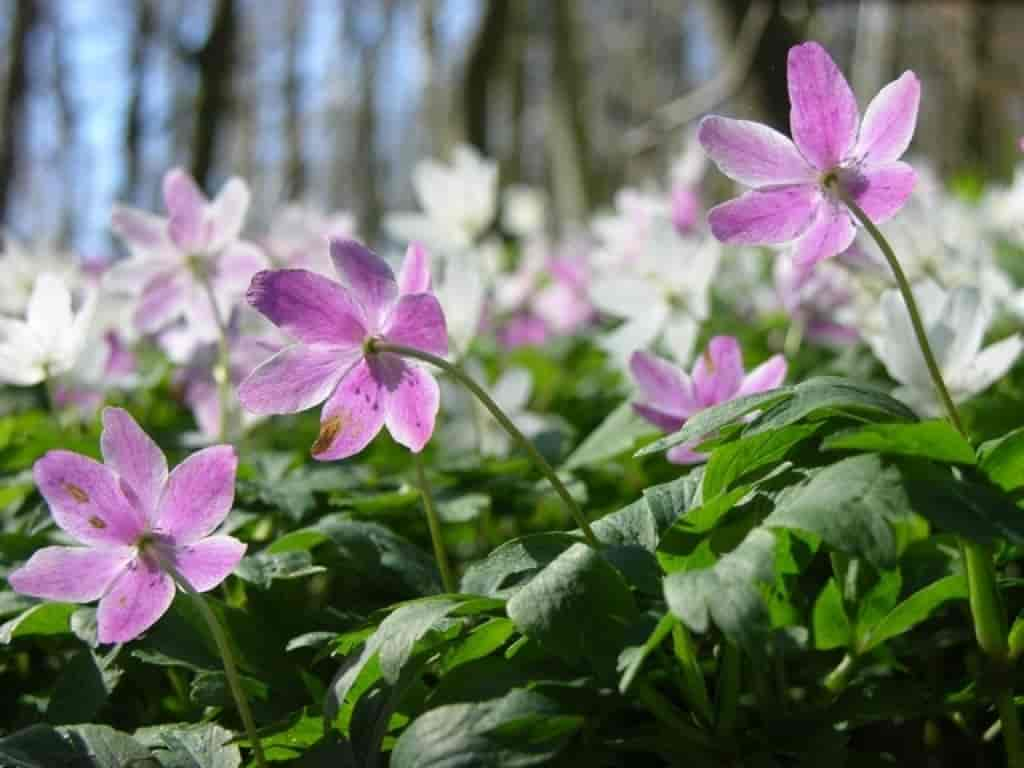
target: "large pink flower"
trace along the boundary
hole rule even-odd
[[[812,42],[792,47],[788,57],[788,80],[792,141],[777,131],[757,123],[714,116],[703,118],[697,136],[704,149],[724,174],[753,190],[708,212],[712,233],[722,242],[757,245],[792,243],[795,262],[804,268],[847,249],[855,237],[855,220],[837,192],[840,187],[875,223],[888,219],[900,209],[912,191],[917,176],[911,167],[899,160],[908,147],[915,128],[921,88],[915,73],[908,71],[881,90],[871,102],[861,123],[856,99],[844,77],[822,46]]]
[[[360,452],[385,425],[395,441],[419,453],[432,434],[439,405],[438,383],[426,369],[391,353],[367,353],[367,342],[374,339],[411,347],[439,356],[447,354],[448,338],[442,307],[430,291],[429,257],[418,245],[410,246],[398,279],[383,260],[354,240],[332,239],[329,253],[344,285],[307,270],[274,270],[257,273],[247,294],[250,304],[297,341],[259,366],[238,388],[242,406],[256,414],[292,413],[308,409],[326,400],[321,416],[321,433],[312,449],[314,458],[324,460],[342,459]]]
[[[24,566],[9,574],[8,581],[16,591],[41,598],[81,603],[98,600],[98,638],[101,643],[128,642],[149,628],[165,613],[174,598],[175,584],[165,567],[169,564],[199,592],[211,590],[230,574],[244,554],[245,544],[230,536],[209,534],[222,522],[233,504],[237,457],[231,445],[214,446],[193,454],[169,473],[164,454],[125,410],[107,407],[103,413],[101,444],[104,463],[65,450],[50,451],[33,465],[34,479],[58,526],[85,546],[50,546],[37,551]]]

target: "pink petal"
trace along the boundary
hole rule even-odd
[[[629,365],[633,377],[642,390],[646,400],[643,407],[650,407],[660,412],[682,420],[695,409],[692,383],[687,375],[670,363],[652,354],[642,351],[635,351],[630,358]]]
[[[234,448],[229,445],[217,445],[199,451],[190,455],[170,473],[154,522],[154,530],[165,535],[178,545],[191,543],[207,535],[222,522],[230,510],[234,497],[235,478],[238,461]]]
[[[819,170],[830,170],[846,158],[856,139],[859,117],[856,100],[846,80],[824,48],[817,43],[810,42],[790,48],[787,67],[788,87],[791,105],[790,120],[793,139],[805,158]]]
[[[746,375],[736,393],[737,397],[763,392],[780,386],[784,380],[787,372],[787,363],[783,355],[775,355],[754,369]]]
[[[332,238],[330,242],[331,259],[343,282],[364,309],[370,324],[375,328],[384,314],[391,306],[398,292],[398,288],[393,272],[384,260],[355,240],[342,238]]]
[[[693,451],[691,445],[678,445],[668,450],[666,455],[669,461],[674,464],[681,465],[689,465],[702,463],[707,460],[707,455]]]
[[[155,332],[175,319],[183,312],[187,296],[187,279],[180,269],[173,269],[156,275],[147,282],[141,294],[139,303],[134,314],[135,325],[145,333]]]
[[[910,166],[902,162],[896,161],[867,167],[858,175],[853,193],[855,201],[874,223],[880,223],[889,219],[902,207],[912,192],[916,182],[916,173]]]
[[[810,167],[791,140],[773,129],[758,123],[715,116],[707,116],[701,122],[696,136],[712,160],[724,174],[743,185],[751,187],[797,184],[814,181],[816,171]]]
[[[920,97],[920,82],[913,72],[907,71],[898,79],[888,84],[876,95],[867,108],[854,154],[858,160],[869,163],[883,163],[898,160],[908,148],[916,126]]]
[[[358,453],[370,443],[383,426],[387,411],[388,394],[384,379],[394,382],[393,370],[403,365],[401,359],[380,355],[373,359],[373,365],[366,359],[359,362],[344,378],[324,407],[321,417],[321,432],[311,450],[313,458],[321,461],[343,459]]]
[[[50,507],[55,522],[66,532],[83,543],[99,545],[133,545],[144,530],[145,518],[131,504],[120,489],[117,479],[111,469],[90,458],[64,450],[51,450],[34,464],[33,473],[36,484]]]
[[[710,340],[705,351],[698,359],[693,370],[693,381],[697,399],[704,406],[725,402],[733,397],[739,388],[744,376],[742,353],[737,339],[730,336],[716,336]]]
[[[131,561],[114,583],[113,587],[100,601],[97,613],[98,629],[98,641],[103,644],[128,642],[138,636],[154,624],[169,608],[174,597],[175,587],[172,579],[147,557],[138,557]]]
[[[205,207],[209,203],[190,175],[178,167],[165,174],[163,181],[163,192],[165,205],[170,215],[169,230],[172,241],[180,248],[187,251],[202,246],[206,235]]]
[[[419,294],[403,295],[398,301],[385,322],[384,335],[386,341],[411,347],[437,355],[445,355],[448,350],[448,336],[443,311],[437,299],[432,294],[420,293]]]
[[[158,446],[140,427],[128,412],[120,408],[108,407],[102,413],[103,428],[100,443],[105,464],[119,477],[121,489],[130,500],[137,501],[141,513],[147,517],[155,511],[168,474],[166,458]]]
[[[738,198],[728,201],[713,208],[708,215],[709,224],[715,237],[722,242],[753,245],[786,243],[799,236],[810,225],[821,196],[815,185],[788,186],[751,191]]]
[[[643,418],[666,433],[671,433],[679,430],[685,422],[684,417],[667,413],[659,409],[645,404],[637,403],[633,403],[632,406],[635,412]]]
[[[856,231],[850,215],[846,209],[831,201],[826,201],[821,205],[814,221],[804,234],[798,239],[793,248],[793,258],[797,268],[808,268],[822,260],[833,256],[845,250],[853,241]]]
[[[295,345],[283,349],[259,366],[243,381],[238,390],[239,401],[246,410],[255,414],[293,413],[306,410],[325,400],[334,390],[340,380],[361,355],[361,351],[321,345]]]
[[[320,342],[343,346],[359,346],[368,334],[362,309],[342,286],[320,275],[305,269],[260,271],[253,278],[246,297],[250,304],[290,336],[310,344]]]
[[[8,581],[13,589],[20,593],[46,599],[79,603],[91,602],[103,596],[114,579],[125,569],[136,555],[133,547],[119,547],[109,549],[51,546],[36,551],[25,565],[9,574]]]
[[[394,386],[389,386],[390,395],[387,406],[386,425],[389,432],[395,441],[417,453],[421,451],[432,435],[440,402],[440,396],[438,384],[432,375],[419,366],[402,362],[402,369]]]
[[[173,555],[175,567],[196,591],[205,592],[219,585],[235,569],[245,552],[246,545],[233,537],[227,536],[211,536],[191,544],[175,549]]]
[[[417,243],[412,243],[408,246],[398,278],[398,289],[400,295],[429,292],[431,288],[430,258],[424,247]]]
[[[115,206],[111,214],[111,229],[124,241],[131,246],[146,250],[155,248],[163,244],[167,225],[167,220],[134,208],[123,206]]]
[[[255,274],[261,270],[267,269],[270,265],[269,260],[262,250],[253,244],[245,241],[234,241],[227,245],[221,252],[216,264],[216,272],[213,278],[213,282],[219,294],[235,297],[244,294]]]
[[[233,176],[223,186],[214,201],[210,203],[207,209],[211,231],[209,247],[214,251],[219,250],[239,237],[251,199],[249,187],[243,179]]]

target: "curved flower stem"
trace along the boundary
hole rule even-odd
[[[222,659],[226,678],[244,727],[258,767],[268,768],[249,704],[239,676],[225,630],[202,594],[196,591],[184,576],[165,558],[160,558],[160,565],[174,580],[182,590],[192,597],[209,628]]]
[[[215,295],[209,278],[201,275],[199,279],[209,300],[218,331],[218,360],[213,372],[214,379],[217,385],[220,409],[220,422],[218,442],[223,443],[227,442],[229,431],[228,427],[231,402],[230,383],[230,358],[227,328],[221,316]]]
[[[417,477],[417,481],[423,502],[435,558],[441,577],[443,587],[446,593],[452,594],[456,592],[455,584],[443,540],[440,520],[433,502],[421,454],[416,452],[413,457]]]
[[[387,352],[401,356],[417,359],[430,364],[448,373],[474,394],[507,432],[526,452],[560,497],[581,530],[588,544],[595,548],[599,548],[600,544],[588,522],[583,515],[581,510],[553,469],[536,448],[515,425],[480,385],[457,366],[433,354],[411,347],[378,340],[371,340],[367,345],[367,351],[371,353]]]

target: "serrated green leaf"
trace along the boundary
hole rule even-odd
[[[57,725],[90,722],[106,703],[122,676],[122,670],[114,664],[112,656],[102,657],[91,649],[87,648],[78,652],[63,669],[48,703],[46,713],[46,721]]]
[[[836,648],[845,648],[851,645],[853,638],[852,628],[843,601],[842,591],[835,579],[830,579],[815,601],[812,614],[812,625],[814,636],[814,647],[819,650],[830,650]]]
[[[313,564],[310,553],[301,549],[275,553],[263,552],[244,557],[234,572],[239,577],[264,589],[269,589],[275,581],[301,578],[326,571],[325,567]]]
[[[46,602],[34,606],[0,626],[0,643],[8,644],[15,638],[33,635],[58,635],[71,633],[70,619],[72,614],[79,608],[76,604],[55,602]]]
[[[621,404],[608,415],[583,441],[568,457],[562,467],[567,470],[603,463],[629,451],[639,439],[648,435],[656,434],[657,430],[635,413],[631,403],[627,401]]]
[[[236,734],[214,723],[202,723],[194,725],[168,725],[154,726],[138,730],[134,735],[135,739],[152,750],[162,768],[239,768],[242,761],[238,747],[232,741]]]
[[[161,768],[160,764],[147,749],[129,735],[103,725],[86,724],[56,728],[49,726],[35,725],[0,739],[0,765],[13,768],[55,768],[59,766],[73,766],[77,768]]]
[[[619,693],[626,694],[647,658],[664,640],[671,632],[678,620],[675,616],[666,613],[658,621],[648,636],[641,645],[628,646],[621,651],[618,658],[617,667],[620,673],[619,688]]]
[[[737,480],[751,473],[781,461],[792,448],[818,431],[821,426],[814,424],[795,424],[739,439],[721,446],[713,451],[706,466],[703,483],[704,498],[713,498],[725,491]]]
[[[978,453],[980,468],[990,480],[1004,490],[1011,491],[1024,486],[1024,428],[1019,428],[1008,433],[1002,437],[985,443],[980,446]]]
[[[470,565],[461,579],[460,592],[470,594],[497,596],[507,593],[510,581],[536,572],[552,561],[580,539],[571,533],[553,532],[522,537],[505,543],[496,548],[484,559]]]
[[[441,674],[445,674],[458,666],[489,655],[502,647],[515,634],[516,628],[514,623],[506,617],[494,617],[475,628],[464,638],[455,642],[443,655],[439,664]]]
[[[974,451],[969,442],[947,421],[934,420],[915,423],[877,423],[832,434],[823,439],[822,448],[826,450],[848,450],[910,456],[947,463],[973,465],[976,461]]]
[[[968,598],[967,584],[963,574],[951,574],[919,590],[896,606],[876,624],[863,632],[861,640],[861,652],[868,652],[889,639],[902,634],[926,620],[942,605],[951,600]]]

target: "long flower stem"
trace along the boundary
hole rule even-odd
[[[208,277],[200,275],[199,279],[209,300],[211,308],[218,330],[218,359],[213,373],[218,392],[220,411],[220,423],[218,441],[222,443],[226,442],[229,434],[229,414],[231,405],[230,378],[230,357],[227,327],[223,321],[212,285]]]
[[[416,469],[417,481],[421,495],[426,516],[435,558],[441,576],[443,588],[447,594],[455,593],[456,589],[442,535],[440,520],[434,505],[426,475],[421,454],[417,453],[414,457],[414,464]]]
[[[439,357],[415,348],[383,341],[375,340],[368,344],[368,351],[372,353],[386,352],[423,361],[445,371],[473,393],[508,433],[526,452],[560,497],[591,546],[599,548],[600,544],[578,505],[550,465],[536,448],[514,424],[483,388],[457,366]]]

